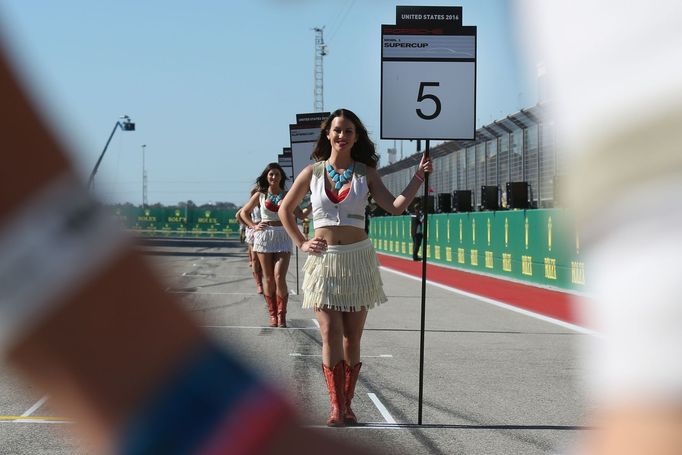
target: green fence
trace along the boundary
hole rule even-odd
[[[479,272],[572,290],[583,290],[585,286],[585,268],[580,249],[580,240],[573,220],[567,210],[557,209],[544,209],[540,210],[480,212],[429,215],[428,226],[428,242],[426,254],[430,262],[467,270]],[[412,258],[411,220],[409,216],[371,218],[370,237],[377,251]]]
[[[116,217],[121,221],[124,226],[132,231],[137,235],[148,236],[184,237],[203,238],[216,238],[239,237],[239,226],[235,215],[237,210],[210,210],[195,208],[152,208],[130,207],[117,207],[113,209]]]

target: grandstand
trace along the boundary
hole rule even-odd
[[[481,186],[497,186],[499,200],[506,199],[505,189],[508,182],[526,182],[528,190],[528,204],[530,208],[549,208],[561,206],[560,198],[556,197],[562,174],[566,173],[565,160],[556,144],[554,126],[547,102],[525,109],[476,129],[476,139],[472,141],[448,141],[429,149],[435,170],[428,181],[435,194],[450,194],[454,191],[470,190],[473,209],[481,209]],[[415,154],[378,170],[388,189],[394,194],[399,194],[413,176],[419,161],[420,154]]]

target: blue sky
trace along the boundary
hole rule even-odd
[[[329,53],[324,62],[325,111],[344,106],[356,112],[367,126],[386,163],[386,150],[394,141],[379,141],[380,111],[380,25],[395,23],[395,4],[463,6],[463,25],[478,25],[477,88],[477,125],[485,124],[535,103],[534,63],[520,59],[514,27],[512,3],[503,0],[403,2],[376,0],[265,0],[233,1],[119,0],[115,1],[67,0],[0,0],[0,28],[5,45],[11,49],[22,75],[56,131],[71,152],[76,167],[86,179],[119,116],[127,113],[137,125],[137,132],[116,132],[96,177],[96,189],[105,201],[142,203],[142,144],[146,145],[149,203],[172,204],[190,199],[197,203],[228,201],[241,205],[259,172],[289,144],[288,123],[295,123],[295,114],[313,111],[314,27],[324,26]],[[404,156],[414,152],[415,143],[403,143]]]

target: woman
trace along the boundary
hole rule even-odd
[[[256,289],[258,294],[263,294],[263,284],[262,280],[263,274],[261,266],[256,253],[253,250],[254,236],[255,232],[248,224],[248,222],[243,215],[243,208],[237,212],[237,216],[240,223],[245,225],[245,238],[247,245],[247,249],[249,265],[252,269],[252,274],[256,283]],[[257,205],[251,212],[251,219],[254,224],[259,224],[261,220],[260,209]],[[257,188],[255,186],[251,191],[250,195],[252,196],[257,192]]]
[[[287,177],[281,166],[276,163],[269,163],[256,181],[256,191],[242,209],[241,215],[246,224],[254,230],[254,240],[253,249],[257,254],[258,261],[262,269],[264,278],[263,285],[265,298],[270,318],[269,327],[286,327],[286,316],[288,300],[288,291],[286,279],[292,248],[292,243],[279,218],[278,212],[285,194],[284,188]],[[257,206],[260,210],[261,221],[257,223],[251,218],[251,213]],[[294,211],[301,218],[306,217],[300,208],[296,207]]]
[[[383,184],[376,168],[378,158],[367,131],[358,117],[350,110],[340,109],[333,112],[322,124],[320,135],[312,155],[316,163],[305,168],[298,176],[281,207],[280,214],[284,227],[301,250],[310,253],[304,266],[303,307],[314,309],[320,328],[322,340],[322,366],[331,401],[331,412],[327,422],[328,426],[354,425],[358,422],[350,406],[360,369],[360,342],[368,310],[386,301],[378,268],[378,260],[365,230],[365,207],[370,193],[376,203],[391,214],[401,214],[412,201],[423,181],[424,172],[431,172],[431,163],[423,157],[413,178],[400,196],[394,197]],[[315,233],[309,241],[297,228],[294,217],[295,208],[310,189]]]

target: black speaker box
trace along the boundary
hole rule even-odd
[[[452,203],[451,199],[452,197],[450,193],[438,193],[438,212],[443,213],[448,213],[452,211]]]
[[[453,192],[453,207],[454,211],[459,212],[470,212],[472,209],[472,194],[471,190],[457,190]]]
[[[499,206],[498,199],[498,185],[488,186],[481,186],[481,210],[498,210]]]
[[[529,208],[528,195],[528,182],[507,182],[506,186],[507,200],[507,207],[511,209],[525,209]]]

